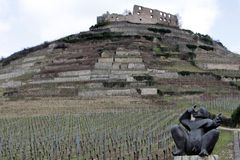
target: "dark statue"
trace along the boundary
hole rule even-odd
[[[182,125],[183,126],[177,125],[173,126],[171,129],[172,136],[176,145],[177,149],[173,154],[174,156],[191,155],[207,156],[211,154],[216,143],[219,137],[219,131],[215,128],[219,127],[222,121],[221,114],[220,114],[213,119],[210,119],[210,113],[208,112],[206,108],[202,107],[195,111],[196,105],[184,112],[179,119],[179,120]],[[191,116],[195,118],[195,120],[191,120]]]

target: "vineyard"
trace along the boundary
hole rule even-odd
[[[238,95],[229,95],[227,96],[214,97],[208,96],[209,97],[204,96],[200,97],[197,101],[196,99],[192,101],[192,104],[197,104],[205,106],[209,111],[216,114],[221,113],[223,113],[224,116],[230,117],[234,110],[239,106],[240,102],[240,96]]]
[[[173,144],[169,131],[171,126],[176,123],[179,115],[176,109],[165,107],[161,107],[151,109],[147,108],[111,109],[107,111],[101,112],[88,111],[77,114],[63,114],[13,118],[2,118],[0,121],[0,159],[35,159],[41,160],[46,159],[112,159],[165,159],[170,156]]]

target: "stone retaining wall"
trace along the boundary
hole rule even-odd
[[[168,78],[173,79],[178,78],[179,76],[177,72],[168,72],[164,70],[149,69],[148,70],[150,75],[154,77],[156,79],[162,78],[160,79],[164,78],[162,79],[170,79]]]
[[[211,155],[206,157],[194,156],[176,156],[175,155],[174,160],[219,160],[219,159],[218,155]]]
[[[11,73],[0,74],[0,80],[8,79],[17,77],[22,75],[26,73],[26,71],[24,70],[17,70],[19,71],[9,72]]]
[[[25,63],[26,62],[34,61],[41,60],[45,58],[45,56],[39,56],[35,57],[30,57],[24,58],[23,62]]]
[[[120,48],[120,50],[119,48],[116,52],[116,56],[119,57],[124,57],[129,56],[140,57],[141,55],[139,51],[137,50],[135,50],[127,51]]]
[[[3,88],[16,88],[21,86],[24,84],[20,81],[8,81],[10,82],[2,83],[1,86]]]
[[[78,94],[78,96],[84,98],[94,98],[98,97],[111,96],[130,96],[137,95],[137,91],[134,89],[123,89],[121,90],[102,90],[88,91],[82,92],[81,90]]]
[[[60,72],[57,74],[61,77],[78,76],[89,75],[91,74],[91,70],[82,70],[78,71],[74,71],[62,72]]]
[[[141,95],[145,96],[150,95],[157,95],[157,89],[155,88],[141,88],[140,91],[141,91]]]
[[[115,58],[115,62],[122,63],[139,63],[143,62],[142,58]]]
[[[225,70],[240,70],[240,65],[238,64],[217,64],[205,63],[207,64],[203,63],[201,64],[196,64],[198,65],[202,68],[212,70],[216,69]]]
[[[38,80],[29,82],[29,84],[38,84],[51,83],[55,83],[70,82],[80,82],[89,81],[91,79],[90,76],[91,75],[82,75],[84,76],[74,77],[58,77],[53,79],[43,80]]]

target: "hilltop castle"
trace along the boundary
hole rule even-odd
[[[134,13],[128,13],[127,15],[117,14],[115,13],[111,14],[107,12],[107,13],[102,15],[102,16],[97,17],[97,22],[98,24],[106,22],[118,22],[125,21],[133,23],[150,24],[160,24],[169,26],[174,27],[179,27],[178,20],[177,16],[164,12],[154,9],[147,8],[142,6],[134,5],[133,12]]]

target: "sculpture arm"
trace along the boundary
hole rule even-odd
[[[220,126],[221,122],[222,121],[217,118],[216,118],[212,120],[211,119],[207,119],[205,124],[204,127],[204,128],[208,130],[215,129]]]
[[[189,129],[189,125],[191,118],[191,112],[189,108],[188,110],[187,110],[180,116],[179,120],[182,125],[189,130],[190,128]]]

